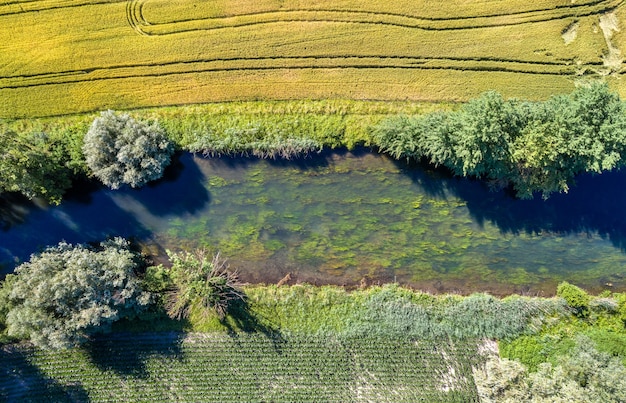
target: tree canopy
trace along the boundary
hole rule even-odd
[[[117,114],[110,110],[101,113],[100,117],[96,118],[84,138],[83,152],[88,166],[96,177],[112,189],[116,189],[125,184],[134,187],[139,187],[152,180],[160,178],[169,163],[174,149],[172,144],[166,137],[164,132],[157,123],[146,123],[137,121],[127,114]]]
[[[140,261],[138,256],[130,250],[128,242],[120,237],[102,243],[96,248],[80,245],[73,245],[62,242],[36,255],[32,255],[30,260],[15,269],[15,278],[11,281],[6,325],[10,336],[29,337],[35,345],[46,348],[66,348],[82,343],[93,333],[107,331],[112,323],[121,318],[133,316],[150,303],[150,295],[142,291],[135,272]]]
[[[59,203],[63,194],[71,185],[71,179],[72,171],[65,166],[66,155],[62,144],[53,140],[45,133],[27,133],[21,136],[13,131],[0,128],[0,190],[8,192],[19,192],[31,199],[38,197],[52,203]]]
[[[585,172],[599,173],[624,166],[626,154],[626,107],[617,94],[611,92],[606,84],[593,83],[580,87],[571,94],[555,96],[544,102],[526,102],[515,100],[504,100],[498,93],[491,91],[466,104],[457,111],[445,113],[439,112],[416,117],[392,117],[374,128],[374,139],[381,149],[397,158],[425,159],[433,164],[446,166],[458,175],[482,178],[497,186],[512,185],[520,198],[531,198],[534,192],[541,192],[545,198],[554,192],[567,192],[576,175]]]

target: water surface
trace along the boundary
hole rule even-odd
[[[5,203],[2,213],[7,225],[0,235],[0,259],[6,272],[44,246],[64,240],[71,242],[98,241],[108,236],[120,235],[137,239],[159,260],[167,249],[177,250],[201,247],[222,253],[245,281],[275,283],[290,273],[292,282],[351,285],[396,282],[432,291],[553,294],[558,282],[568,280],[592,290],[626,290],[626,215],[621,207],[626,205],[626,175],[620,172],[579,178],[579,184],[567,195],[556,195],[546,202],[539,198],[529,201],[515,200],[504,192],[490,192],[482,182],[451,178],[424,167],[411,167],[371,152],[331,153],[298,162],[276,162],[247,159],[205,159],[184,153],[165,179],[139,190],[83,190],[58,207],[45,208]]]

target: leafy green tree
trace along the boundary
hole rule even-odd
[[[0,343],[7,341],[6,317],[11,307],[10,295],[12,288],[12,286],[17,276],[10,274],[9,273],[1,283],[0,281]]]
[[[237,274],[229,271],[225,261],[220,258],[219,254],[215,255],[210,259],[205,251],[198,250],[193,253],[188,252],[176,253],[167,250],[172,265],[170,271],[170,275],[175,287],[169,294],[166,303],[167,312],[171,317],[180,319],[189,317],[192,309],[197,307],[201,308],[201,314],[205,315],[213,310],[222,320],[234,302],[246,300],[244,292],[240,289]]]
[[[116,189],[125,184],[135,187],[139,187],[152,180],[160,178],[169,163],[174,149],[172,144],[166,137],[164,132],[156,122],[148,124],[137,121],[126,114],[117,114],[110,110],[101,113],[101,116],[95,119],[84,139],[83,151],[87,164],[95,176],[112,189]]]
[[[626,155],[626,108],[617,94],[611,92],[606,84],[590,84],[579,88],[571,94],[554,97],[544,103],[536,104],[532,119],[526,126],[513,145],[513,160],[518,170],[518,176],[511,179],[518,193],[521,197],[531,197],[533,191],[541,191],[545,197],[553,192],[567,192],[576,175],[583,172],[599,173],[617,168],[624,164],[622,156]]]
[[[496,187],[513,186],[520,198],[531,198],[535,192],[541,192],[546,199],[552,192],[567,192],[576,175],[585,172],[599,173],[623,166],[626,153],[626,107],[617,94],[611,92],[606,84],[593,83],[579,88],[571,94],[556,96],[545,102],[532,103],[513,100],[506,101],[496,92],[487,92],[456,111],[430,114],[418,117],[396,117],[385,120],[373,129],[373,138],[380,149],[396,158],[424,158],[437,165],[444,165],[458,175],[485,179]]]
[[[71,170],[66,167],[64,163],[66,158],[62,146],[58,141],[54,141],[44,133],[32,133],[24,135],[20,135],[8,129],[0,130],[0,180],[0,190],[10,192],[19,192],[30,199],[41,198],[48,202],[58,204],[64,193],[71,185]]]
[[[112,322],[125,317],[132,317],[150,303],[150,295],[142,291],[134,272],[140,262],[138,255],[130,250],[128,242],[120,237],[101,243],[99,248],[92,248],[82,245],[72,245],[62,242],[45,250],[17,268],[9,297],[10,304],[6,319],[9,336],[29,337],[35,345],[45,348],[66,348],[85,342],[92,333],[108,331]]]
[[[506,102],[498,92],[489,91],[464,106],[456,116],[460,126],[454,133],[454,154],[457,161],[451,168],[459,175],[498,179],[507,177],[512,172],[511,159],[511,145],[525,122],[525,118],[515,102]]]
[[[573,309],[576,315],[580,317],[587,317],[590,311],[589,306],[591,299],[589,295],[581,288],[566,282],[561,282],[557,288],[557,295],[565,300],[569,307]]]

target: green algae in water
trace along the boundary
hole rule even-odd
[[[626,255],[606,240],[594,234],[511,231],[500,228],[488,219],[476,219],[472,213],[475,203],[472,199],[459,196],[464,190],[453,187],[468,186],[487,200],[505,196],[487,192],[480,184],[470,184],[417,168],[413,170],[379,155],[367,153],[360,155],[331,155],[326,158],[293,165],[246,159],[240,164],[195,158],[194,162],[203,173],[212,201],[207,209],[188,216],[171,220],[158,230],[160,241],[174,249],[181,244],[213,245],[213,249],[225,255],[245,280],[275,282],[289,272],[298,279],[320,283],[358,284],[364,278],[369,283],[396,281],[400,283],[441,291],[459,291],[486,290],[498,293],[523,292],[552,293],[554,285],[563,280],[584,283],[590,288],[601,288],[610,281],[618,283],[626,263]]]

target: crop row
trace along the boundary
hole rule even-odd
[[[296,335],[284,338],[270,337],[260,334],[242,334],[235,336],[219,336],[191,335],[184,339],[169,339],[164,342],[136,335],[96,340],[89,351],[45,352],[25,347],[1,352],[0,373],[12,375],[0,377],[0,396],[11,400],[18,397],[36,399],[50,392],[51,385],[55,385],[60,394],[84,393],[93,401],[157,401],[162,400],[207,401],[242,399],[248,401],[321,401],[354,401],[360,398],[381,401],[414,401],[425,398],[436,401],[450,397],[448,389],[470,401],[476,397],[470,366],[476,363],[476,349],[473,343],[458,345],[398,338],[337,339]],[[72,387],[81,387],[73,392]]]

